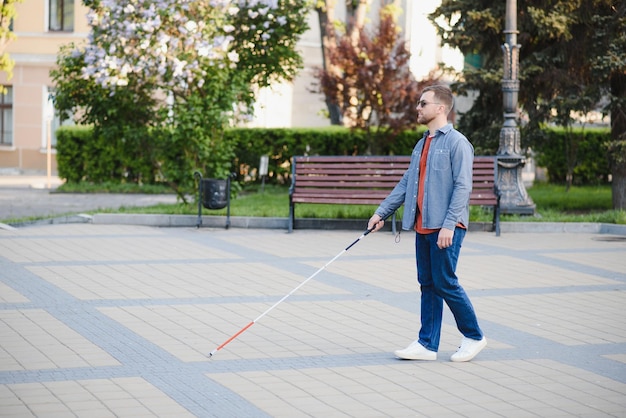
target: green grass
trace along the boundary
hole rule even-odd
[[[535,216],[513,215],[503,214],[501,220],[512,222],[526,221],[539,222],[593,222],[626,224],[626,211],[611,210],[612,202],[610,186],[600,186],[572,187],[567,193],[564,186],[544,184],[538,184],[526,190],[537,207]],[[289,212],[288,188],[266,185],[262,192],[260,186],[249,187],[231,201],[231,216],[272,217],[287,217]],[[296,217],[304,218],[368,219],[376,208],[376,205],[338,205],[316,204],[297,204],[296,209]],[[122,212],[137,213],[197,214],[197,203],[185,204],[179,203],[172,205],[162,204],[147,208],[123,208]],[[493,214],[488,209],[472,206],[470,212],[470,222],[490,222]],[[226,215],[226,209],[217,210],[203,209],[203,215]]]
[[[526,190],[537,208],[534,216],[502,214],[501,220],[511,222],[590,222],[626,224],[626,211],[618,211],[612,210],[611,186],[598,186],[572,187],[568,192],[563,185],[537,184]],[[289,211],[288,187],[267,185],[262,189],[257,184],[245,188],[236,198],[231,200],[231,216],[268,217],[288,217]],[[351,205],[297,204],[296,209],[296,218],[307,218],[368,219],[377,207],[373,205]],[[179,214],[197,214],[198,208],[197,203],[186,203],[160,204],[148,207],[126,207],[115,210],[100,210],[97,212],[112,213]],[[57,192],[72,192],[159,193],[167,192],[166,188],[160,186],[135,188],[131,185],[98,185],[83,184],[70,188],[63,184]],[[490,222],[493,214],[488,209],[472,206],[470,210],[470,222]],[[216,210],[203,209],[203,215],[226,215],[226,209]]]
[[[610,186],[600,186],[572,187],[567,192],[565,186],[539,183],[535,185],[527,190],[537,207],[543,209],[551,209],[562,212],[578,212],[601,211],[611,210],[612,205],[612,198]]]
[[[166,185],[154,185],[127,183],[120,184],[118,183],[103,183],[95,184],[87,182],[82,182],[80,183],[66,183],[61,185],[56,189],[55,193],[124,193],[155,194],[171,193],[171,188]]]
[[[525,221],[548,222],[584,222],[605,223],[626,224],[626,211],[612,210],[612,196],[611,187],[607,185],[599,186],[573,186],[567,192],[565,186],[540,183],[530,187],[527,191],[537,208],[534,216],[502,215],[501,221]]]

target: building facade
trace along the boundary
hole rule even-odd
[[[0,96],[0,173],[56,172],[55,145],[55,131],[62,123],[54,113],[52,103],[53,87],[50,72],[55,66],[57,54],[61,46],[73,42],[78,44],[85,41],[89,30],[86,19],[87,10],[80,0],[25,0],[16,6],[18,15],[13,21],[13,30],[17,38],[8,45],[7,51],[15,62],[12,79],[8,79],[5,73],[0,73],[0,83],[7,88],[6,94]],[[299,40],[299,48],[304,58],[304,68],[293,82],[281,84],[259,91],[255,117],[249,126],[262,127],[311,127],[328,126],[329,120],[322,115],[326,108],[322,95],[313,92],[314,70],[322,65],[321,39],[317,14],[313,11],[309,17],[310,30]],[[426,75],[440,62],[445,61],[452,65],[459,60],[459,54],[442,49],[434,30],[425,17],[435,9],[440,0],[417,2],[397,0],[398,6],[404,11],[399,20],[414,56],[412,67],[418,79]],[[377,1],[373,0],[370,12],[370,21],[375,22],[378,14]],[[342,11],[338,9],[336,18],[343,19]]]
[[[321,36],[317,13],[312,12],[309,17],[309,29],[299,41],[299,48],[304,58],[304,67],[292,83],[279,84],[261,91],[258,96],[255,117],[248,126],[269,128],[274,127],[308,127],[329,126],[329,119],[323,115],[327,109],[322,95],[313,92],[316,80],[313,74],[317,68],[322,67],[322,57]],[[407,0],[395,0],[395,5],[402,11],[398,17],[398,23],[412,55],[411,70],[418,80],[427,78],[432,70],[436,68],[443,62],[459,71],[463,69],[464,57],[459,51],[442,46],[435,28],[427,17],[439,6],[441,0],[426,0],[418,2]],[[377,24],[380,4],[377,0],[370,0],[368,23],[368,30]],[[471,99],[457,98],[457,111],[466,111],[471,104]],[[335,17],[341,21],[345,21],[345,9],[340,7],[340,2],[336,2]]]
[[[49,74],[55,63],[57,53],[62,45],[72,42],[84,42],[88,32],[86,17],[87,9],[82,5],[80,0],[25,0],[16,5],[17,15],[13,23],[13,30],[17,38],[8,45],[7,51],[15,62],[12,79],[7,79],[6,73],[0,73],[0,83],[7,88],[7,93],[1,96],[0,137],[0,172],[38,172],[47,170],[49,160],[53,170],[57,170],[54,156],[55,130],[60,124],[59,118],[55,116],[51,105],[52,81]],[[47,158],[50,151],[52,158]]]

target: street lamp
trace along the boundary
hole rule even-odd
[[[521,45],[517,44],[517,0],[506,0],[505,33],[505,43],[502,47],[504,58],[502,86],[503,95],[504,121],[499,140],[499,148],[497,152],[498,172],[496,181],[501,195],[500,208],[502,213],[521,214],[530,215],[534,214],[535,206],[525,189],[522,178],[522,170],[525,164],[525,158],[521,152],[520,131],[517,124],[517,111],[519,84],[518,74],[519,70],[519,50]]]

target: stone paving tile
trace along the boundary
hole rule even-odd
[[[238,349],[225,351],[212,361],[216,362],[235,359],[282,358],[305,356],[335,356],[359,353],[372,353],[387,352],[410,341],[406,334],[413,334],[417,317],[403,314],[401,310],[388,307],[374,301],[354,302],[337,301],[333,302],[300,302],[287,304],[264,319],[263,326],[253,327],[240,339],[231,344]],[[216,306],[162,306],[115,308],[99,308],[102,312],[144,338],[157,344],[183,361],[204,361],[209,352],[250,321],[252,315],[260,313],[270,305],[252,304],[224,304]],[[446,338],[442,343],[442,349],[454,350],[457,342]],[[188,312],[180,316],[182,308]],[[211,340],[215,346],[208,345]]]
[[[4,242],[0,242],[0,253],[11,261],[19,263],[33,263],[70,261],[129,261],[137,259],[148,261],[170,259],[173,254],[178,254],[179,259],[189,260],[196,259],[202,260],[213,258],[240,258],[235,255],[227,254],[215,249],[209,252],[183,240],[161,237],[136,237],[118,238],[110,236],[92,237],[64,237],[53,240],[42,238],[13,239],[10,246],[3,246]]]
[[[92,225],[86,230],[84,224],[63,224],[59,225],[41,225],[34,227],[28,227],[18,228],[14,230],[0,230],[2,235],[8,237],[25,238],[23,237],[52,239],[56,238],[79,237],[97,236],[104,237],[116,237],[114,238],[141,236],[142,237],[161,237],[166,236],[165,231],[159,228],[147,228],[142,226],[130,225]],[[2,189],[0,186],[0,193]]]
[[[174,416],[178,417],[193,416],[174,401],[145,381],[138,378],[116,378],[118,379],[86,380],[22,384],[10,384],[5,386],[3,391],[11,393],[2,398],[3,405],[11,406],[10,412],[17,414],[5,416],[36,416],[47,417],[55,414],[64,415],[115,417],[125,416],[146,417]],[[3,407],[0,411],[0,417],[9,411]]]
[[[2,335],[2,350],[6,355],[0,365],[0,370],[32,370],[56,368],[93,367],[115,365],[119,364],[115,359],[100,350],[79,334],[69,328],[46,312],[40,309],[26,309],[24,310],[0,310],[0,335]]]
[[[523,410],[531,410],[539,414],[551,410],[561,415],[594,416],[619,413],[626,406],[626,401],[616,396],[625,393],[626,385],[574,368],[566,368],[551,361],[507,361],[499,362],[479,361],[448,373],[449,365],[440,363],[424,363],[414,367],[401,363],[384,366],[372,366],[276,371],[229,374],[211,374],[210,377],[238,392],[272,416],[290,416],[288,411],[298,411],[305,415],[314,407],[318,416],[332,416],[336,414],[378,416],[429,416],[441,414],[456,414],[460,416],[507,415],[513,406]],[[600,409],[597,405],[602,405],[608,409]],[[543,376],[545,381],[535,381]]]
[[[19,303],[28,302],[28,299],[18,292],[17,292],[10,287],[0,282],[0,303]]]
[[[622,315],[626,304],[626,294],[622,292],[579,292],[544,295],[512,296],[480,298],[475,307],[482,312],[482,317],[490,321],[513,327],[517,330],[555,341],[566,346],[572,345],[591,344],[626,343],[626,329]],[[502,302],[506,302],[506,312],[502,310]]]
[[[149,264],[81,265],[38,267],[29,267],[28,270],[79,299],[86,300],[109,299],[146,299],[211,297],[260,296],[279,295],[291,289],[301,281],[301,276],[261,263],[190,263]],[[348,293],[339,289],[320,284],[314,283],[302,291],[306,294],[325,293],[331,291],[338,293]],[[273,277],[271,282],[258,280],[257,277]]]
[[[459,278],[471,296],[490,344],[473,362],[458,364],[447,361],[461,339],[449,310],[445,310],[439,359],[432,362],[397,361],[391,353],[415,339],[419,322],[419,290],[416,284],[413,235],[370,234],[333,263],[326,264],[360,236],[353,231],[298,231],[172,228],[109,225],[71,224],[0,230],[0,417],[57,416],[122,417],[152,416],[243,417],[419,417],[626,416],[626,324],[623,320],[626,297],[626,242],[591,234],[522,233],[510,234],[468,233],[459,264]],[[206,355],[256,318],[260,320],[211,358]],[[265,316],[261,314],[315,273],[316,277]]]
[[[574,264],[580,264],[599,269],[609,270],[615,272],[617,277],[626,270],[626,259],[624,259],[624,251],[601,251],[595,252],[587,250],[584,254],[576,253],[566,253],[568,254],[558,253],[554,254],[547,252],[545,256],[565,261]]]

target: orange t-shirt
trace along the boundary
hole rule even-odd
[[[427,229],[422,226],[422,209],[423,205],[425,177],[428,153],[433,137],[432,135],[426,138],[419,164],[419,181],[418,185],[417,208],[417,213],[415,227],[415,231],[421,234],[430,234],[439,231],[439,229]]]

